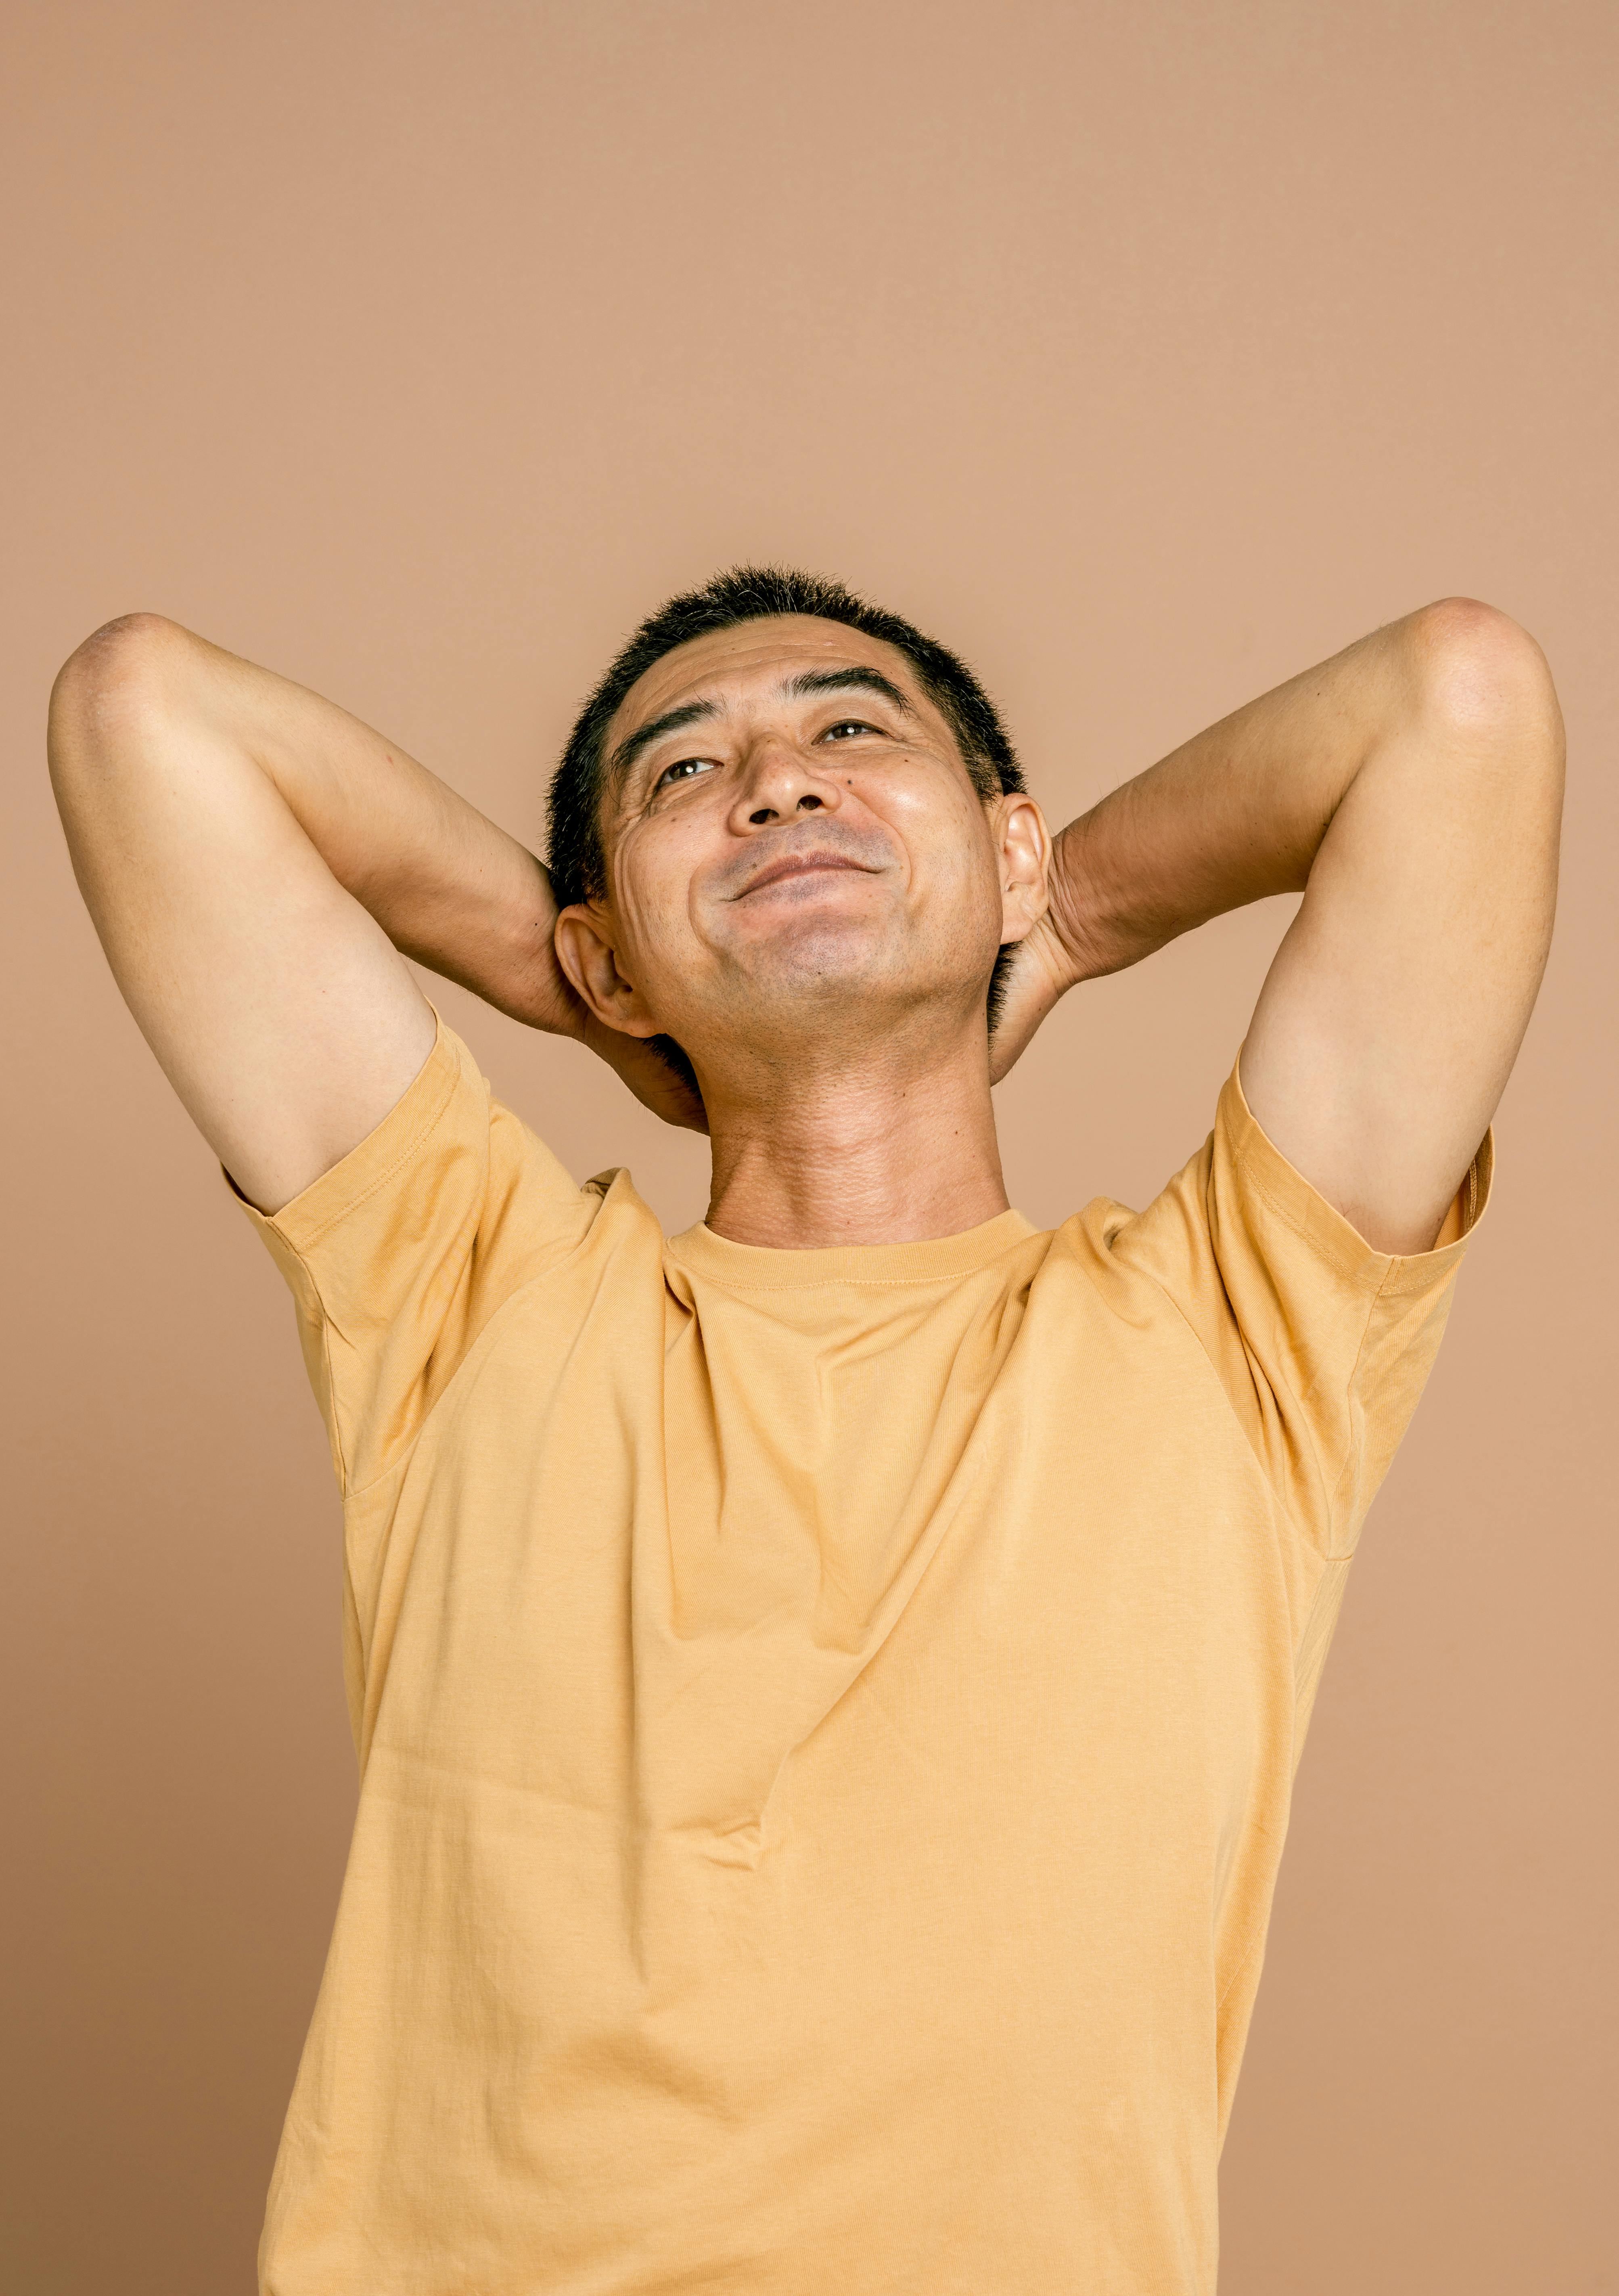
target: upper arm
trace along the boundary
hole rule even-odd
[[[1555,900],[1563,766],[1563,726],[1549,675],[1536,643],[1505,616],[1469,600],[1448,600],[1412,619],[1407,695],[1349,785],[1314,858],[1301,907],[1264,983],[1242,1055],[1242,1086],[1254,1115],[1287,1158],[1377,1247],[1402,1253],[1428,1249],[1493,1114],[1527,1023],[1548,951]]]
[[[434,1019],[406,964],[375,920],[339,883],[239,732],[231,679],[261,676],[155,616],[135,616],[97,633],[65,665],[51,700],[51,771],[78,879],[121,991],[184,1105],[247,1196],[264,1210],[276,1210],[356,1145],[403,1095],[431,1049]]]

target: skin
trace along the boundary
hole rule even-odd
[[[1540,648],[1507,616],[1452,598],[1391,624],[1207,729],[1051,839],[1032,800],[979,800],[947,727],[900,656],[838,626],[787,617],[704,638],[659,662],[625,700],[609,735],[617,750],[680,708],[703,710],[642,746],[607,801],[608,896],[558,914],[542,865],[428,771],[333,705],[152,615],[108,625],[69,660],[52,695],[51,767],[77,874],[121,989],[184,1102],[247,1196],[274,1212],[359,1143],[408,1087],[431,1046],[433,1020],[404,955],[462,982],[517,1019],[588,1044],[663,1116],[710,1130],[715,1170],[709,1224],[735,1241],[789,1249],[955,1234],[1005,1209],[989,1092],[1070,987],[1132,963],[1221,911],[1280,890],[1304,894],[1263,988],[1240,1060],[1249,1105],[1281,1151],[1377,1249],[1406,1253],[1431,1247],[1499,1099],[1532,1008],[1551,933],[1563,770],[1562,720]],[[992,1046],[983,1001],[997,947],[1018,943],[1009,999]],[[698,1070],[700,1107],[646,1043],[674,1034]],[[892,685],[805,689],[803,680],[850,672]]]
[[[606,1027],[643,1037],[666,1030],[688,1050],[700,1083],[715,1152],[709,1225],[748,1242],[897,1241],[958,1232],[1007,1209],[991,1106],[985,986],[1000,945],[1023,939],[1045,912],[1050,836],[1032,799],[979,799],[947,725],[895,650],[833,624],[785,618],[715,635],[665,658],[631,692],[609,733],[609,757],[639,731],[696,706],[714,714],[656,738],[617,776],[604,806],[610,882],[608,899],[564,910],[555,935],[560,964],[583,1002]],[[874,682],[806,692],[794,688],[841,676]]]

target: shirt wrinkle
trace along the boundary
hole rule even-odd
[[[260,2296],[463,2296],[470,2285],[615,2296],[717,2285],[744,2257],[748,2296],[881,2296],[923,2284],[991,2296],[1214,2296],[1217,2163],[1253,2002],[1298,1755],[1353,1544],[1434,1358],[1461,1245],[1394,1262],[1370,1250],[1263,1137],[1231,1078],[1205,1144],[1140,1214],[1100,1201],[1046,1234],[1013,1213],[936,1242],[773,1255],[695,1230],[669,1242],[621,1168],[577,1187],[440,1021],[430,1061],[384,1125],[271,1223],[243,1204],[288,1279],[345,1499],[345,1676],[363,1775],[332,1946],[278,2152],[260,2250]],[[1462,1199],[1471,1226],[1489,1193],[1488,1140]]]

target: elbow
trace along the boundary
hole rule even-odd
[[[1503,611],[1472,598],[1452,597],[1436,602],[1410,617],[1407,624],[1414,703],[1424,724],[1453,747],[1499,761],[1510,760],[1529,773],[1542,772],[1560,786],[1564,750],[1563,726],[1556,692],[1544,653],[1532,635]]]
[[[70,654],[58,674],[53,692],[81,702],[99,696],[145,688],[164,676],[169,666],[189,644],[188,634],[168,618],[147,611],[116,617],[90,634]]]
[[[173,709],[183,664],[194,642],[180,626],[154,612],[136,612],[117,618],[90,634],[64,662],[53,685],[49,709],[48,747],[53,775],[78,764],[92,764],[109,756],[123,736],[139,734],[167,716]]]

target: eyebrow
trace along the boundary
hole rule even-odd
[[[895,683],[874,668],[854,666],[840,668],[804,672],[786,681],[779,691],[785,696],[798,698],[831,692],[866,691],[879,693],[907,717],[916,718],[914,706]],[[613,783],[622,785],[638,758],[652,745],[666,735],[720,714],[719,704],[710,699],[680,705],[657,717],[626,737],[613,751],[608,762],[609,775]]]
[[[901,689],[880,671],[870,667],[851,667],[844,668],[804,672],[788,681],[781,690],[787,695],[800,696],[838,691],[873,691],[887,699],[907,717],[914,718],[917,714],[913,705]]]

